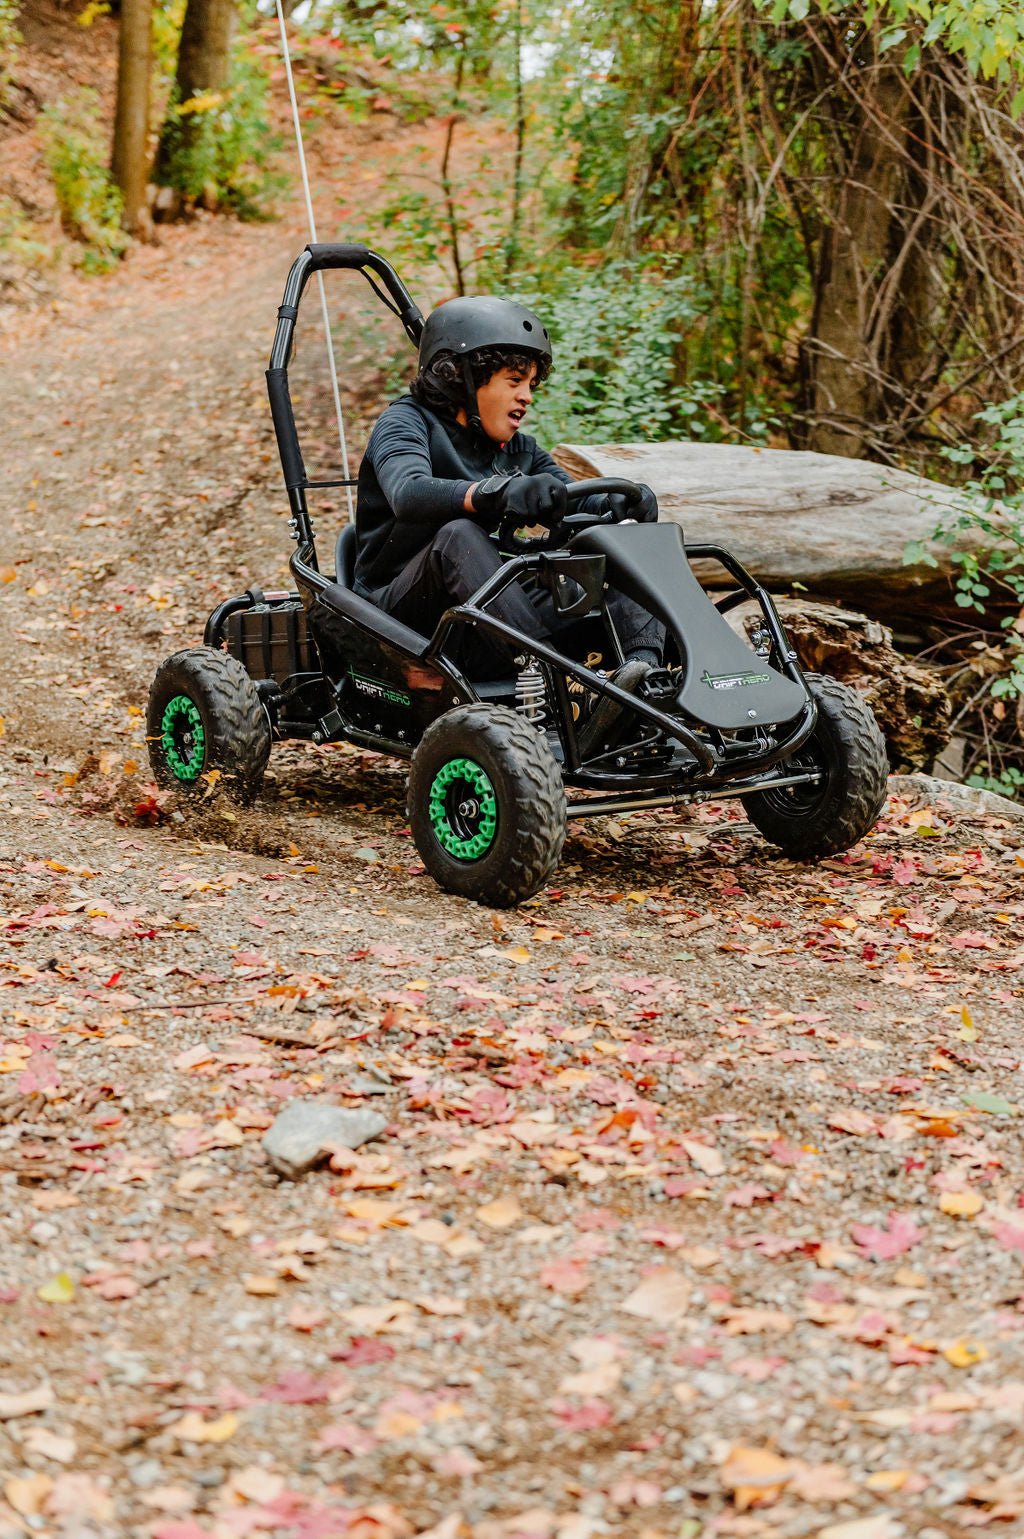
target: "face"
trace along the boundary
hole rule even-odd
[[[508,441],[520,427],[531,402],[537,371],[536,365],[530,365],[526,373],[503,368],[491,377],[477,392],[477,404],[483,430],[493,441],[500,444]]]

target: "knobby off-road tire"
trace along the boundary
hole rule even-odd
[[[778,767],[782,771],[814,766],[824,772],[825,779],[817,784],[749,794],[741,800],[749,818],[765,837],[793,858],[814,860],[851,848],[873,828],[886,798],[888,767],[885,742],[871,709],[853,689],[831,678],[815,674],[804,675],[818,708],[817,724],[811,737],[799,752]]]
[[[535,894],[558,863],[566,831],[566,798],[560,771],[545,741],[511,709],[486,703],[472,703],[451,709],[429,726],[412,756],[408,790],[408,810],[413,838],[427,871],[444,889],[494,907],[511,907]]]
[[[221,651],[202,646],[175,653],[159,667],[150,693],[147,716],[147,737],[151,763],[157,783],[189,794],[208,790],[210,771],[220,772],[219,784],[232,799],[247,805],[257,795],[270,752],[271,736],[267,718],[252,680],[240,662]]]

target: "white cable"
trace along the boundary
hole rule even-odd
[[[291,64],[282,0],[277,0],[277,11],[281,35],[283,55],[292,113],[301,175],[306,204],[311,242],[316,245],[318,239]],[[317,273],[333,397],[335,405],[344,479],[351,480],[346,438],[323,273]],[[354,519],[353,491],[350,484],[346,487],[349,521]]]

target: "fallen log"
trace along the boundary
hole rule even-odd
[[[787,591],[797,584],[825,600],[849,602],[871,616],[899,623],[904,617],[964,616],[954,603],[954,568],[950,548],[930,539],[940,520],[951,512],[959,495],[955,489],[909,473],[868,462],[809,452],[673,441],[669,442],[587,446],[561,443],[553,452],[557,461],[576,478],[622,476],[649,484],[657,495],[662,516],[683,525],[688,541],[721,543],[773,591]],[[910,541],[923,541],[936,566],[921,561],[904,566],[904,551]],[[702,581],[716,587],[731,584],[723,570],[703,562],[696,568]],[[978,548],[979,533],[967,530],[959,535],[958,549]]]
[[[949,740],[952,706],[940,671],[913,662],[894,649],[892,632],[886,625],[863,614],[805,600],[780,598],[774,601],[803,669],[829,675],[859,691],[871,707],[885,736],[892,769],[930,769]],[[749,635],[761,615],[755,601],[747,601],[726,616],[737,633]]]

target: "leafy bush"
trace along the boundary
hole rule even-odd
[[[101,272],[113,269],[130,240],[119,225],[124,203],[106,168],[106,130],[101,120],[97,95],[92,90],[82,90],[77,96],[60,99],[39,113],[44,155],[54,185],[64,230],[84,247],[77,260],[84,271]]]
[[[546,442],[583,439],[588,442],[656,439],[677,436],[702,438],[718,436],[713,408],[720,391],[706,381],[680,382],[676,375],[679,338],[683,329],[696,323],[703,310],[703,297],[689,274],[660,274],[648,265],[622,260],[597,269],[564,268],[550,284],[515,283],[515,297],[539,311],[552,337],[555,365],[550,379],[539,393],[531,415],[537,435]]]
[[[209,92],[181,105],[172,90],[163,130],[164,182],[196,202],[214,192],[217,203],[243,219],[254,220],[266,218],[266,202],[287,180],[270,169],[271,158],[280,147],[280,138],[272,134],[269,120],[267,75],[254,56],[243,47],[236,52],[230,88],[223,92]]]
[[[1005,719],[1005,704],[1024,696],[1024,391],[977,413],[974,420],[979,426],[979,442],[944,449],[946,460],[974,472],[962,485],[954,507],[936,529],[932,538],[951,547],[966,530],[984,535],[987,550],[951,552],[957,571],[955,601],[960,608],[983,616],[994,607],[1006,611],[999,622],[1006,636],[1001,652],[1002,672],[991,681],[990,694],[996,703],[993,714],[997,721]],[[1013,797],[1024,787],[1024,743],[1016,748],[1021,765],[1000,761],[997,774],[969,774],[966,782]],[[922,541],[908,545],[905,560],[937,565]],[[1015,714],[1019,723],[1022,715],[1019,705]]]
[[[0,0],[0,107],[5,102],[19,43],[21,39],[16,23],[19,7],[17,0]]]

